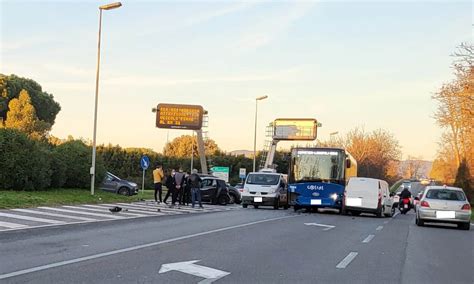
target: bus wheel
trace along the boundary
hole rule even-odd
[[[299,210],[299,206],[295,205],[293,207],[295,212]]]
[[[257,209],[259,208],[259,205],[254,205],[254,208]]]

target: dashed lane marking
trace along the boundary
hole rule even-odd
[[[358,254],[357,252],[351,252],[335,267],[339,269],[343,269],[345,268],[355,259]]]
[[[361,242],[364,243],[369,243],[375,236],[376,235],[372,235],[372,234],[368,236]]]
[[[382,230],[383,228],[383,226],[379,226],[375,229],[378,231]]]

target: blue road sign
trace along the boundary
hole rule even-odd
[[[140,161],[140,164],[143,170],[144,170],[148,169],[150,165],[150,161],[148,157],[148,155],[147,157],[146,155],[142,157]]]

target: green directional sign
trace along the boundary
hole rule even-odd
[[[216,167],[212,167],[211,170],[213,175],[226,181],[227,183],[229,180],[229,167],[214,166]]]

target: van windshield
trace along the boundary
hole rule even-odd
[[[277,185],[279,182],[280,176],[278,175],[264,174],[249,174],[246,181],[247,184],[264,185]]]

